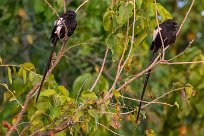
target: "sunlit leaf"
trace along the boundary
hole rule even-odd
[[[42,91],[40,94],[40,96],[44,96],[49,97],[57,93],[56,92],[54,89],[49,89]]]
[[[53,120],[54,119],[57,117],[59,117],[61,114],[61,110],[60,109],[62,108],[58,107],[51,107],[50,111],[50,115],[49,113],[51,119]]]
[[[112,18],[113,19],[112,17],[114,13],[115,12],[111,10],[107,10],[109,11],[106,11],[103,17],[103,26],[106,32],[107,31],[111,31],[113,24]]]
[[[8,66],[7,70],[8,74],[8,78],[11,85],[12,83],[12,79],[11,70]]]

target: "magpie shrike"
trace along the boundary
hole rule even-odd
[[[153,36],[153,40],[151,45],[150,48],[151,53],[152,51],[152,56],[150,61],[150,65],[152,64],[156,56],[157,52],[162,46],[166,47],[174,43],[176,39],[177,28],[177,24],[174,20],[170,19],[167,20],[163,22],[164,23],[159,24],[159,26],[155,28]],[[139,104],[137,116],[136,121],[137,124],[139,119],[142,103],[142,102],[146,88],[149,77],[150,77],[151,70],[152,69],[148,70],[146,77],[144,81],[143,91],[142,92],[140,100],[141,100]],[[162,43],[161,38],[163,40],[163,46]],[[160,35],[159,33],[160,30]],[[161,33],[161,37],[160,36]]]
[[[41,81],[37,96],[36,101],[37,103],[40,93],[41,90],[46,76],[49,69],[53,54],[55,50],[56,45],[58,40],[63,38],[67,36],[68,37],[69,37],[74,33],[76,26],[77,28],[76,13],[73,11],[69,10],[64,14],[62,15],[55,21],[54,26],[50,39],[53,45],[49,58],[47,65],[45,69],[43,77]]]

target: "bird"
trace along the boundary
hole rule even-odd
[[[152,57],[151,57],[149,66],[153,63],[156,57],[158,50],[164,46],[164,48],[174,43],[176,39],[177,28],[178,26],[176,21],[172,19],[167,19],[162,23],[158,25],[155,29],[153,35],[153,39],[150,48],[150,52],[152,53]],[[149,69],[147,73],[146,77],[144,81],[143,90],[140,98],[140,102],[139,105],[136,119],[136,123],[138,123],[140,115],[141,108],[142,104],[142,102],[145,92],[147,85],[151,72],[152,69]],[[159,32],[160,30],[160,34]],[[161,37],[160,35],[161,33]],[[162,42],[161,40],[162,38]]]
[[[48,60],[47,65],[44,72],[42,80],[41,80],[39,88],[37,93],[36,102],[37,103],[42,87],[45,80],[45,78],[49,69],[53,54],[55,51],[56,45],[58,41],[59,40],[65,37],[70,37],[74,32],[77,26],[76,15],[75,11],[69,10],[67,12],[60,16],[59,17],[54,23],[54,26],[51,35],[50,40],[53,46],[52,47],[50,55]]]

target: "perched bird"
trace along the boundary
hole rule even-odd
[[[177,28],[177,24],[174,20],[170,19],[167,20],[163,22],[164,23],[159,24],[159,26],[155,28],[153,36],[153,40],[151,45],[150,48],[151,53],[152,51],[152,56],[150,61],[150,65],[152,64],[156,56],[157,52],[163,45],[164,47],[165,47],[174,43],[176,39]],[[138,122],[140,114],[142,103],[142,102],[146,88],[149,77],[150,77],[151,70],[152,69],[148,70],[146,77],[144,81],[143,91],[142,92],[140,100],[141,100],[139,104],[137,117],[136,119],[136,123]],[[162,43],[161,39],[163,40],[163,44],[162,46]],[[160,30],[160,34],[159,33]],[[161,34],[161,36],[159,35]]]
[[[43,77],[41,81],[37,96],[36,101],[37,103],[40,93],[41,90],[46,76],[49,69],[53,54],[55,50],[56,45],[58,40],[63,38],[67,36],[68,37],[69,37],[74,33],[76,26],[77,28],[76,13],[74,11],[68,10],[67,12],[62,15],[55,21],[54,26],[50,39],[53,45],[49,58],[47,65],[45,69]]]

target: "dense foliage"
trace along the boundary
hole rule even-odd
[[[67,50],[60,62],[49,76],[44,85],[38,103],[35,103],[35,96],[33,95],[30,100],[23,116],[14,133],[16,135],[28,135],[34,133],[48,132],[64,125],[63,123],[71,123],[65,128],[55,135],[112,135],[116,134],[125,135],[195,135],[202,135],[204,130],[200,129],[204,127],[204,108],[202,107],[204,102],[204,67],[203,63],[171,65],[167,63],[158,64],[154,69],[149,82],[145,100],[153,103],[148,103],[142,110],[142,116],[140,125],[135,123],[136,114],[138,103],[142,89],[144,76],[140,76],[123,88],[119,89],[124,83],[143,70],[146,69],[149,63],[149,47],[151,42],[153,29],[157,26],[155,11],[157,8],[159,23],[169,18],[174,18],[180,24],[181,24],[192,2],[183,0],[171,1],[158,0],[156,5],[153,0],[136,0],[135,5],[133,0],[90,0],[77,11],[77,16],[78,26],[73,36],[69,38],[66,47]],[[56,10],[59,14],[63,12],[64,5],[64,0],[48,1],[53,8],[52,10],[46,2],[47,1],[28,0],[13,1],[9,0],[0,0],[0,7],[0,118],[0,135],[4,135],[19,117],[18,114],[22,109],[27,96],[36,84],[40,82],[44,68],[47,62],[51,47],[49,39],[52,29],[54,21],[57,17],[53,10]],[[204,0],[196,0],[178,36],[175,44],[168,48],[165,54],[165,59],[168,60],[182,52],[184,53],[168,62],[189,62],[204,61],[204,55],[203,37],[204,33]],[[98,82],[95,87],[91,89],[98,75],[102,65],[106,47],[109,50],[103,70]],[[84,1],[80,0],[76,1],[71,0],[66,3],[66,8],[74,10]],[[124,64],[124,68],[116,82],[117,69]],[[53,61],[55,61],[60,50],[63,40],[58,43],[56,54]],[[114,96],[110,99],[103,98],[111,91]],[[153,101],[161,97],[158,101]]]

